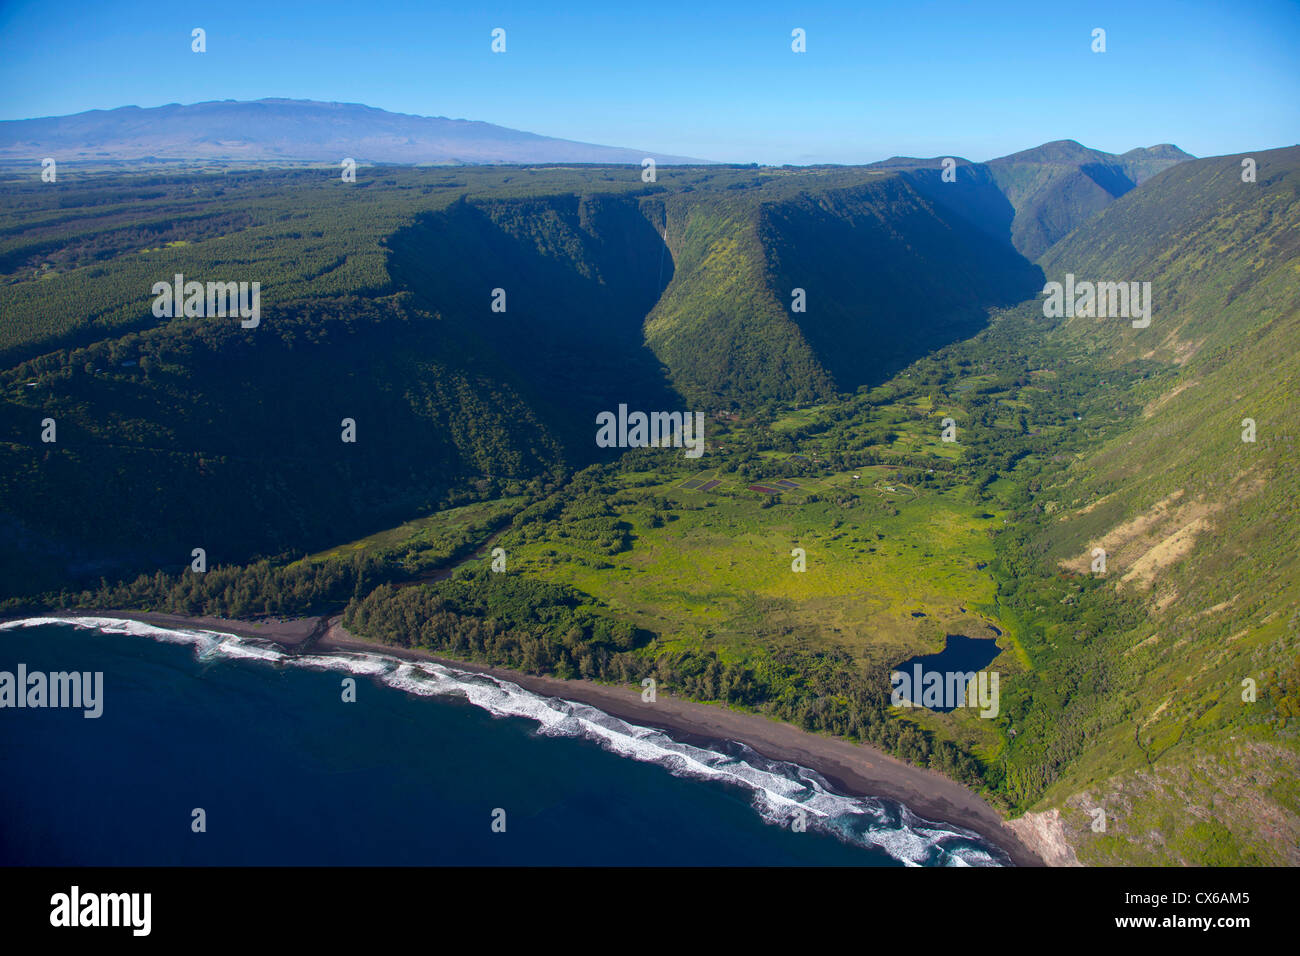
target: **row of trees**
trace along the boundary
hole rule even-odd
[[[432,585],[406,588],[383,585],[347,604],[344,626],[370,639],[532,673],[624,683],[654,678],[661,691],[694,699],[740,705],[808,729],[867,742],[912,763],[928,766],[973,786],[982,783],[980,764],[948,742],[936,742],[927,731],[889,717],[888,674],[882,667],[866,671],[845,652],[760,650],[739,661],[723,661],[711,650],[666,651],[653,636],[592,608],[587,597],[568,588],[520,577],[482,573]]]

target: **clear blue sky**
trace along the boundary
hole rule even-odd
[[[780,3],[642,0],[446,4],[434,2],[249,2],[0,0],[0,120],[57,115],[92,109],[276,96],[361,103],[399,112],[475,119],[563,138],[735,162],[869,162],[892,155],[958,155],[979,161],[1060,138],[1112,152],[1170,141],[1201,157],[1300,142],[1300,0],[1169,0],[1079,3],[1026,0],[999,3],[907,2]],[[790,32],[797,26],[807,30],[807,54],[791,53]],[[190,29],[207,29],[208,53],[190,52]],[[507,29],[507,53],[490,53],[490,30]],[[1090,52],[1092,28],[1107,29],[1107,53]]]

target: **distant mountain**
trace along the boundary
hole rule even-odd
[[[1137,148],[1130,150],[1119,157],[1134,182],[1139,185],[1148,179],[1172,165],[1196,158],[1171,144],[1161,144],[1153,147]]]
[[[362,163],[434,164],[640,163],[647,155],[661,164],[693,164],[707,161],[657,153],[651,150],[618,148],[552,138],[477,121],[399,114],[359,104],[264,98],[250,103],[231,100],[146,108],[128,106],[110,110],[94,110],[68,116],[0,122],[0,159],[39,159],[49,156],[71,160],[197,159],[260,161],[340,161],[348,156]]]
[[[1093,149],[1072,140],[1060,140],[983,163],[974,163],[954,157],[961,172],[953,183],[941,180],[943,157],[927,159],[896,157],[874,164],[873,168],[903,171],[912,176],[927,197],[957,211],[989,233],[1009,240],[1022,255],[1033,260],[1044,253],[1049,247],[1136,186],[1165,169],[1195,157],[1170,144],[1134,149],[1119,156]]]
[[[896,156],[869,165],[874,168],[895,170],[908,169],[931,169],[941,167],[945,158],[953,158],[955,163],[958,167],[974,165],[970,160],[960,157],[939,157],[923,158],[915,157]]]

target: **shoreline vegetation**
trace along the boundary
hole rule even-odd
[[[1194,160],[1169,145],[1113,157],[1061,140],[967,171],[970,190],[941,184],[933,164],[665,169],[656,185],[609,166],[370,168],[349,189],[309,168],[69,176],[51,216],[49,186],[31,177],[4,186],[0,368],[1,617],[113,607],[227,621],[284,621],[303,644],[326,614],[394,656],[407,648],[566,683],[564,694],[657,680],[659,725],[681,700],[718,702],[706,715],[753,714],[889,754],[976,792],[1044,860],[1099,865],[1283,865],[1300,861],[1300,508],[1300,472],[1289,445],[1300,316],[1294,236],[1300,217],[1300,146]],[[892,708],[889,677],[901,662],[941,653],[948,636],[997,636],[998,712]],[[252,337],[227,315],[141,319],[140,294],[177,273],[225,281],[231,263],[245,263],[266,294],[266,320]],[[1151,329],[1105,318],[1045,316],[1041,289],[1072,274],[1098,283],[1150,281],[1157,294]],[[704,411],[707,452],[594,445],[596,416],[620,407]],[[483,294],[505,274],[520,287],[485,335]],[[821,289],[807,315],[792,315],[794,289]],[[1127,192],[1098,194],[1097,163]],[[1260,171],[1256,188],[1241,188],[1245,160]]]
[[[95,610],[79,609],[35,615],[65,618],[104,617],[134,620],[160,627],[210,630],[272,642],[291,654],[324,653],[372,653],[405,660],[427,661],[508,681],[536,694],[587,704],[630,723],[661,729],[682,742],[698,744],[726,740],[739,741],[767,758],[791,762],[818,772],[837,790],[849,796],[878,797],[898,801],[923,818],[968,828],[1003,851],[1018,866],[1041,866],[1046,864],[991,805],[969,788],[937,772],[908,764],[870,746],[809,732],[765,716],[661,694],[655,703],[645,703],[635,688],[580,679],[562,679],[484,665],[356,637],[343,627],[340,614],[301,618],[243,620],[128,610]]]

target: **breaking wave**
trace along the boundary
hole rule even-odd
[[[766,758],[742,743],[728,740],[705,746],[684,743],[659,730],[627,722],[587,704],[537,694],[505,680],[436,663],[407,661],[380,653],[345,652],[295,655],[268,641],[202,629],[167,628],[133,620],[99,617],[38,617],[0,624],[0,630],[45,625],[68,625],[109,634],[125,634],[192,646],[199,660],[244,660],[341,672],[372,678],[388,686],[417,696],[458,696],[494,715],[534,720],[542,735],[584,738],[620,756],[661,766],[674,775],[743,787],[755,809],[768,824],[790,827],[800,821],[808,830],[828,833],[849,844],[878,849],[906,865],[999,866],[1011,864],[1005,854],[969,829],[922,819],[898,801],[872,797],[856,797],[837,794],[819,773],[796,764]]]

